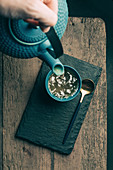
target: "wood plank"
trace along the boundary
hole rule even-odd
[[[70,155],[66,157],[67,156],[61,156],[60,154],[54,153],[54,170],[63,170],[61,169],[70,170],[86,170],[99,169],[106,170],[107,152],[107,102],[106,71],[106,40],[105,23],[100,19],[94,18],[96,19],[82,18],[70,18],[68,24],[67,29],[62,39],[63,46],[66,53],[75,57],[81,59],[97,66],[101,66],[103,70],[95,92],[88,111],[85,119],[76,142],[74,149]]]
[[[3,139],[2,141],[3,137],[2,138],[3,134],[2,136],[3,129],[2,121],[3,119],[3,93],[2,95],[3,87],[3,80],[2,82],[3,78],[3,55],[0,51],[0,170],[2,170],[2,162],[3,152],[2,148],[3,144]]]
[[[3,90],[4,96],[4,102],[3,106],[4,112],[3,127],[4,125],[3,142],[3,166],[4,170],[26,170],[47,169],[51,169],[51,153],[50,151],[40,147],[35,146],[25,141],[16,139],[14,136],[22,116],[24,110],[30,95],[32,89],[39,70],[40,69],[41,61],[37,58],[25,60],[12,58],[8,56],[4,55],[4,92]]]

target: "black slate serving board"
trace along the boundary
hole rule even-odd
[[[49,68],[45,63],[43,63],[38,75],[33,89],[27,105],[23,115],[19,126],[17,131],[16,136],[17,137],[27,140],[33,143],[53,150],[64,154],[70,154],[73,148],[79,132],[84,119],[88,109],[93,93],[85,97],[78,114],[72,129],[65,144],[62,144],[63,139],[67,128],[75,109],[80,98],[80,94],[74,99],[68,102],[62,103],[56,101],[51,98],[47,93],[45,87],[45,80],[46,76],[50,69]],[[99,78],[101,73],[101,68],[90,64],[81,60],[75,58],[64,54],[64,55],[60,57],[60,59],[64,65],[69,65],[75,68],[79,73],[82,79],[91,78],[94,82],[96,87]]]

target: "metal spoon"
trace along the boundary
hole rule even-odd
[[[76,118],[76,117],[81,105],[85,95],[87,95],[93,92],[94,88],[94,82],[92,80],[88,79],[84,79],[82,82],[82,87],[80,91],[82,95],[81,96],[80,100],[77,106],[75,111],[69,124],[66,132],[62,143],[64,144],[66,142],[66,138],[67,139],[73,125]]]

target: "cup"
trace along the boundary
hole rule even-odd
[[[66,65],[64,65],[64,72],[66,70],[67,71],[71,73],[72,73],[73,76],[76,77],[76,82],[77,80],[76,84],[77,82],[76,90],[73,95],[70,95],[66,98],[60,98],[56,96],[52,93],[51,92],[49,85],[49,80],[51,76],[53,73],[53,71],[51,70],[49,71],[46,77],[45,82],[45,87],[47,92],[51,98],[57,101],[62,102],[66,102],[71,100],[75,98],[79,93],[82,85],[82,81],[80,75],[77,71],[77,70],[70,66]]]

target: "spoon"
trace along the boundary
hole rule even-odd
[[[88,79],[84,79],[82,82],[82,87],[80,91],[82,95],[81,96],[80,100],[75,111],[69,124],[66,132],[62,143],[65,144],[66,141],[70,132],[76,118],[78,112],[83,101],[85,95],[87,95],[93,92],[94,90],[94,82],[92,80]]]

